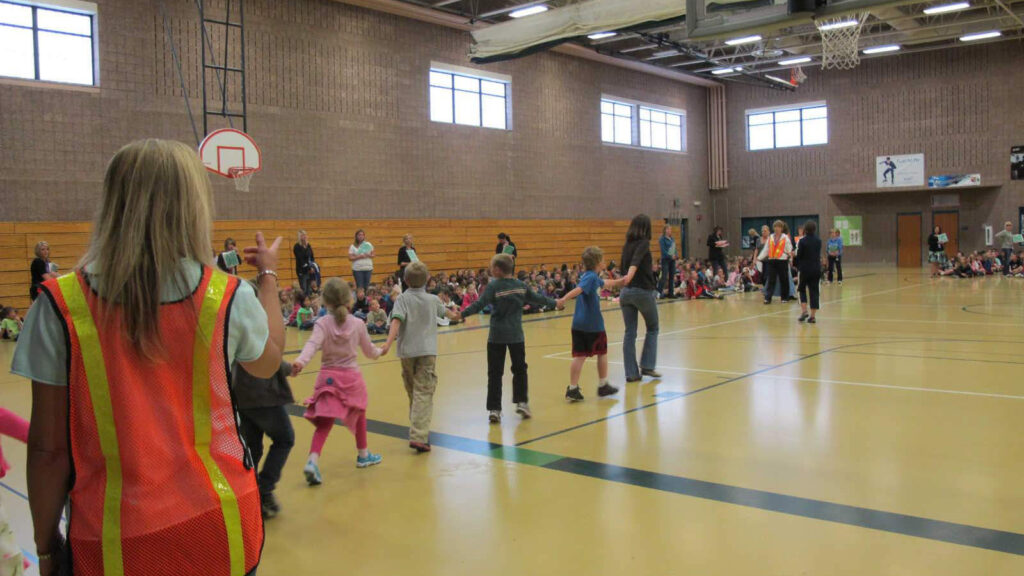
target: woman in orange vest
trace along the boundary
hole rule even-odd
[[[782,302],[790,301],[790,289],[791,275],[788,279],[789,272],[789,261],[793,251],[792,244],[788,235],[784,233],[785,224],[777,219],[773,224],[774,233],[769,236],[763,247],[759,258],[764,264],[766,281],[765,286],[765,304],[770,304],[775,286],[778,281]]]
[[[194,149],[173,141],[143,140],[122,147],[109,163],[88,252],[73,273],[43,282],[40,297],[30,310],[11,371],[32,380],[33,401],[28,456],[28,491],[42,576],[71,570],[74,574],[112,576],[242,576],[253,573],[260,559],[263,539],[259,494],[251,462],[239,436],[228,375],[230,365],[237,360],[253,376],[270,377],[280,368],[284,330],[277,297],[276,264],[280,237],[269,248],[258,232],[255,247],[245,249],[245,261],[258,269],[259,299],[251,286],[213,266],[211,239],[213,204],[208,176]],[[67,541],[59,531],[62,508],[70,500]]]

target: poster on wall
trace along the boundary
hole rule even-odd
[[[1011,149],[1011,180],[1024,180],[1024,145],[1020,146],[1013,146]]]
[[[933,188],[961,187],[976,186],[981,186],[981,174],[955,174],[953,175],[944,175],[930,176],[928,180],[928,187]]]
[[[914,186],[921,187],[925,186],[925,163],[924,154],[912,154],[908,155],[889,155],[876,157],[876,187],[909,187]]]
[[[834,228],[840,231],[841,237],[843,242],[843,246],[862,246],[862,216],[836,216],[833,220],[833,224]]]

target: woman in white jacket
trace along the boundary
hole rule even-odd
[[[784,223],[777,219],[773,224],[773,234],[769,235],[758,258],[764,264],[765,284],[765,304],[770,304],[776,284],[778,281],[782,301],[787,302],[791,299],[789,275],[789,262],[793,252],[793,245],[788,235],[784,234]]]

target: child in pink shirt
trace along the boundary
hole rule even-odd
[[[30,564],[23,558],[20,550],[14,541],[13,532],[8,523],[1,499],[0,501],[0,574],[20,574],[22,570],[27,569]],[[4,408],[0,408],[0,436],[8,436],[23,442],[27,442],[29,423],[16,414]],[[2,447],[0,447],[0,478],[4,477],[10,466],[3,456]]]
[[[358,453],[356,465],[359,469],[379,464],[383,457],[368,451],[366,432],[366,412],[368,401],[366,385],[357,362],[357,354],[360,349],[367,358],[378,359],[383,351],[372,344],[364,322],[349,313],[354,301],[350,286],[336,277],[324,283],[322,298],[329,314],[318,319],[313,328],[313,334],[306,343],[300,355],[292,364],[292,376],[298,376],[319,349],[322,353],[321,367],[312,396],[306,401],[307,409],[304,415],[315,427],[310,453],[304,472],[310,486],[322,484],[322,478],[318,465],[320,453],[336,419],[341,419],[355,436]]]

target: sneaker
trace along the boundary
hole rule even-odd
[[[618,393],[619,389],[606,382],[599,387],[597,391],[599,397],[604,397],[612,395]]]
[[[311,461],[308,461],[304,469],[304,475],[309,486],[317,486],[322,484],[322,477],[317,464]]]
[[[816,319],[813,317],[811,317],[807,320],[808,324],[816,324]]]
[[[567,387],[565,395],[566,400],[570,402],[578,402],[584,400],[584,396],[583,396],[579,387],[574,388],[570,387]]]
[[[653,369],[641,369],[641,375],[650,377],[655,378],[661,378],[662,374]]]
[[[430,443],[425,443],[410,441],[409,447],[417,451],[417,453],[421,453],[430,452],[432,448]]]
[[[771,304],[771,300],[769,299],[765,299],[763,303],[766,305],[770,305]]]
[[[802,313],[798,319],[798,322],[805,322],[809,317],[810,316],[806,313]]]
[[[382,456],[378,454],[370,453],[365,457],[357,456],[356,467],[361,469],[380,464],[382,461]]]
[[[521,402],[516,405],[516,412],[524,419],[528,419],[532,418],[532,413],[529,406],[527,402]]]
[[[261,512],[263,519],[268,520],[276,517],[280,509],[272,493],[265,494],[261,494]]]
[[[490,423],[494,424],[501,422],[501,410],[490,410],[488,418]]]
[[[843,282],[841,281],[840,280],[837,284],[840,286],[842,286]]]
[[[638,382],[642,380],[642,377],[638,376],[636,377],[627,377],[626,380],[627,383],[633,383]]]

